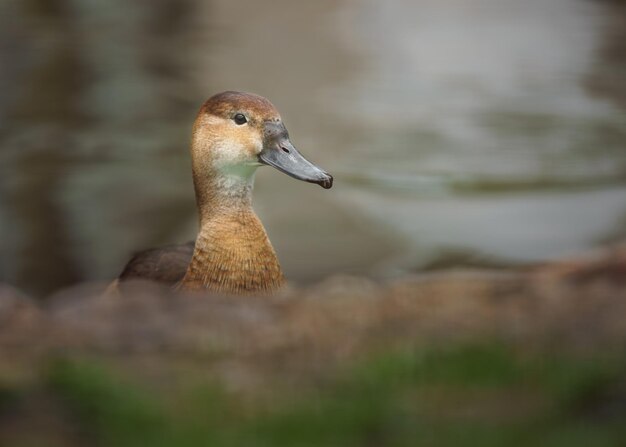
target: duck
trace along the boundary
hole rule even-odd
[[[192,174],[199,219],[199,230],[195,241],[180,245],[173,245],[141,251],[132,257],[116,280],[118,286],[129,280],[147,280],[164,284],[183,291],[205,291],[231,295],[272,294],[284,287],[285,279],[278,258],[264,227],[252,206],[252,194],[257,168],[264,166],[270,166],[298,180],[317,184],[326,189],[333,186],[333,176],[307,160],[294,146],[279,112],[269,100],[256,94],[236,91],[225,91],[210,97],[200,108],[193,125],[191,143]]]

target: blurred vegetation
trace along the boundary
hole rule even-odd
[[[595,354],[581,357],[550,352],[530,353],[489,343],[380,353],[346,368],[333,379],[306,390],[273,389],[269,396],[251,401],[217,384],[197,386],[183,383],[176,386],[176,391],[133,382],[101,361],[63,360],[52,362],[40,382],[29,390],[6,390],[0,393],[0,411],[6,412],[19,407],[36,392],[53,400],[78,439],[90,445],[123,447],[128,446],[353,446],[374,445],[397,446],[561,446],[622,446],[626,435],[623,419],[626,402],[626,356]],[[47,432],[34,432],[26,445],[51,446]]]

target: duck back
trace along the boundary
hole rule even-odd
[[[195,244],[194,240],[185,244],[160,247],[146,250],[136,253],[126,265],[119,277],[119,281],[138,280],[149,280],[158,282],[162,284],[172,286],[181,281],[184,277],[193,255]]]

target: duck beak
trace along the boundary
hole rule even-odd
[[[259,155],[259,162],[271,166],[288,175],[299,180],[318,184],[326,189],[332,188],[333,177],[304,158],[296,149],[290,141],[287,130],[282,122],[266,122],[264,129],[264,142],[263,149]]]

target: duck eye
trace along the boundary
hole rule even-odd
[[[236,113],[238,114],[234,115],[233,120],[234,120],[236,124],[241,125],[245,124],[247,121],[246,116],[240,113]]]

